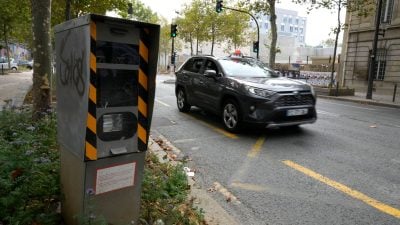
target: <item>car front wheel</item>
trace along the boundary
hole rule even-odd
[[[184,90],[181,88],[179,88],[177,92],[177,105],[180,112],[187,112],[189,111],[191,107],[188,103],[186,98],[186,94]]]
[[[239,130],[240,124],[240,111],[238,106],[236,102],[232,100],[229,100],[224,103],[222,115],[223,121],[225,127],[228,131],[235,132]]]

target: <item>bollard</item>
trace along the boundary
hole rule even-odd
[[[4,75],[4,69],[2,64],[1,67],[1,72],[2,70],[1,74]]]
[[[395,102],[396,93],[397,91],[397,82],[394,86],[393,100],[391,101]]]

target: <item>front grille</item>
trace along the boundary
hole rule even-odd
[[[298,95],[283,95],[278,98],[274,103],[275,107],[298,106],[305,105],[312,105],[314,104],[314,100],[312,95],[310,94],[300,94]]]

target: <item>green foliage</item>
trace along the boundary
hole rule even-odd
[[[215,10],[215,2],[211,1],[192,0],[190,4],[185,5],[181,12],[181,17],[176,20],[179,28],[179,37],[185,41],[191,43],[195,40],[199,42],[210,41],[214,44],[223,41],[227,41],[231,46],[229,47],[238,47],[248,43],[248,34],[247,30],[249,27],[249,17],[248,15],[227,9],[222,10],[219,14]],[[236,6],[232,8],[239,7],[240,6]]]
[[[56,122],[53,115],[48,116],[33,124],[31,121],[31,114],[27,112],[16,112],[2,111],[0,114],[0,215],[0,224],[50,224],[60,224],[60,216],[56,211],[59,201],[60,196],[59,173],[59,156],[56,143]]]
[[[0,42],[4,42],[6,45],[2,47],[8,48],[8,42],[24,42],[28,45],[32,43],[25,41],[33,39],[32,38],[30,13],[29,0],[14,1],[16,0],[2,0],[0,10]]]
[[[71,19],[90,13],[105,15],[107,11],[127,11],[129,0],[81,0],[77,1],[71,0],[71,12],[70,10]],[[66,0],[52,0],[52,25],[60,24],[65,21]]]
[[[142,186],[141,221],[142,224],[154,224],[155,221],[162,220],[165,224],[184,225],[204,224],[203,211],[193,208],[193,204],[192,200],[187,201],[189,190],[186,175],[183,170],[182,165],[174,166],[170,164],[165,164],[159,163],[155,155],[149,153],[147,159],[143,183]]]
[[[132,19],[145,22],[152,23],[157,23],[159,20],[157,13],[153,12],[150,7],[149,7],[145,5],[139,0],[138,0],[131,1],[127,1],[131,3],[132,3],[132,7],[133,11],[132,15]],[[118,13],[121,17],[125,18],[129,18],[130,16],[128,13],[128,7],[127,3],[121,8],[120,8]]]

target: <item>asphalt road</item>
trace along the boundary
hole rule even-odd
[[[332,100],[318,99],[317,103],[318,119],[315,124],[305,125],[296,130],[281,129],[267,130],[257,130],[247,129],[236,135],[225,132],[219,118],[195,108],[189,113],[181,113],[177,110],[173,84],[162,83],[169,77],[159,76],[158,80],[152,128],[152,136],[163,135],[191,159],[189,166],[196,171],[195,178],[198,185],[207,190],[223,207],[232,216],[241,224],[251,225],[272,224],[393,224],[400,224],[400,109],[387,108]]]

